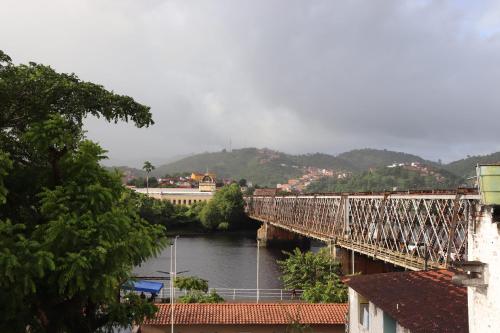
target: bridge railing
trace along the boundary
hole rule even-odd
[[[465,260],[467,255],[467,237],[468,221],[474,218],[479,197],[476,192],[460,190],[455,192],[440,191],[436,192],[376,193],[322,194],[291,196],[253,196],[245,197],[247,214],[251,217],[298,233],[330,242],[336,243],[340,246],[405,267],[419,269],[426,265],[437,268],[446,267],[449,262],[454,261]]]

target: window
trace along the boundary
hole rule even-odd
[[[369,330],[369,304],[368,300],[363,297],[363,296],[358,294],[359,310],[359,323],[364,327]]]
[[[186,200],[183,200],[183,204],[185,205],[186,204]]]
[[[390,316],[384,312],[383,317],[383,333],[396,333],[396,321]]]
[[[192,201],[190,200],[188,200],[188,204],[191,205]]]

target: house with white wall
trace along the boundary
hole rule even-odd
[[[467,288],[452,283],[453,272],[445,270],[430,270],[432,271],[406,272],[396,272],[377,274],[352,276],[344,281],[349,287],[348,333],[357,333],[463,333],[468,332]]]

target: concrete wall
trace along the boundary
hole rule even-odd
[[[287,247],[291,246],[306,247],[310,245],[310,240],[307,238],[296,233],[280,228],[274,226],[266,222],[257,230],[257,238],[259,241],[259,245],[264,247],[269,246],[282,246]]]
[[[500,332],[500,223],[496,223],[493,218],[493,208],[488,206],[478,207],[477,218],[469,223],[468,242],[468,261],[479,261],[486,264],[484,278],[484,282],[488,285],[485,287],[468,287],[469,330],[472,333],[477,333]],[[500,210],[498,206],[495,209]]]
[[[174,330],[175,333],[211,333],[215,332],[220,333],[284,333],[287,329],[287,325],[267,325],[261,324],[263,325],[175,325]],[[311,328],[314,333],[345,333],[345,325],[311,325]],[[141,333],[170,333],[170,326],[165,325],[161,326],[149,325],[141,325]]]

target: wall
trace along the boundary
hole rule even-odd
[[[469,330],[472,333],[477,333],[500,332],[500,223],[495,223],[492,216],[493,208],[488,206],[478,207],[477,218],[469,222],[468,243],[468,261],[481,261],[487,265],[485,270],[484,281],[487,285],[486,287],[468,287]],[[500,220],[498,217],[494,220]],[[500,210],[500,207],[495,208]]]
[[[175,325],[174,329],[175,333],[212,333],[214,332],[221,333],[283,333],[287,330],[287,325],[267,325],[263,324],[261,325]],[[345,333],[345,325],[311,325],[311,328],[314,333]],[[170,333],[170,326],[166,325],[160,326],[156,325],[141,325],[141,333]]]
[[[360,314],[359,307],[359,302],[363,297],[351,288],[349,288],[349,306],[348,319],[349,333],[380,333],[384,332],[384,311],[371,302],[369,302],[369,329],[366,328],[360,323],[359,318]],[[401,326],[397,322],[396,327],[396,333],[410,333],[410,331]]]
[[[307,248],[310,244],[310,239],[293,232],[280,228],[274,226],[269,223],[265,222],[257,231],[257,238],[259,241],[259,245],[265,247],[269,246],[270,247],[274,246],[279,247],[285,247],[285,248],[297,246],[301,248]]]

